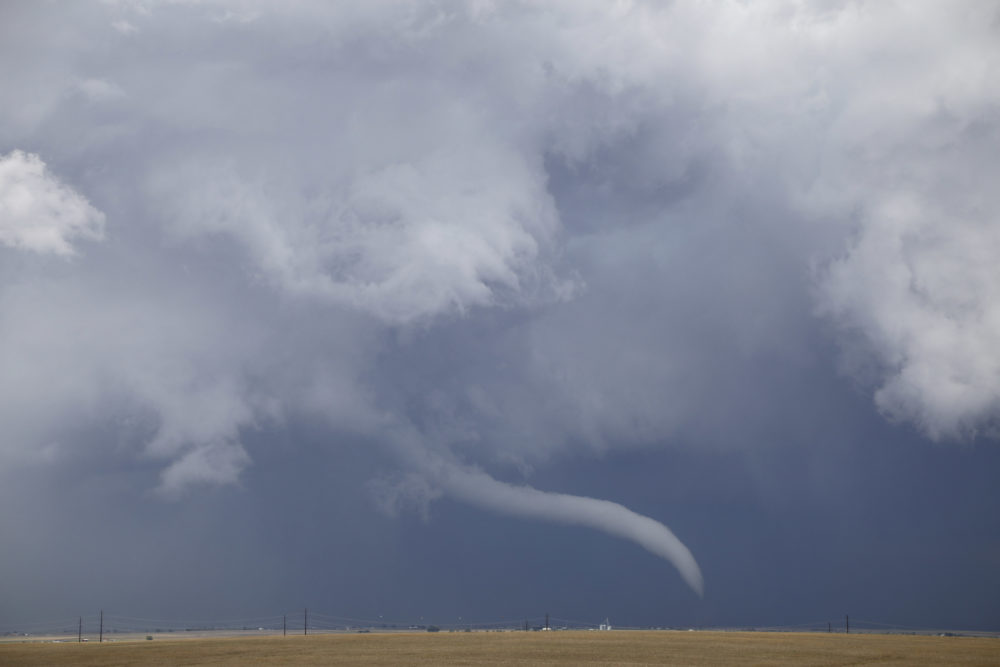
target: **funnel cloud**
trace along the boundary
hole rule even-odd
[[[674,565],[684,580],[699,596],[703,595],[703,579],[698,565],[688,548],[664,525],[648,517],[640,515],[617,503],[599,499],[542,491],[526,486],[518,486],[502,483],[480,472],[451,469],[446,471],[443,486],[447,493],[466,502],[490,510],[524,517],[585,526],[634,542]]]

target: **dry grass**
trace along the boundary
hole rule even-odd
[[[0,644],[0,665],[318,665],[810,665],[1000,665],[1000,638],[723,632],[606,632],[386,634],[170,640],[96,644]]]

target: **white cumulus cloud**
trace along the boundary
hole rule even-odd
[[[62,183],[48,171],[45,164],[38,155],[15,150],[4,156],[0,156],[0,243],[12,247],[43,253],[52,253],[66,256],[76,254],[71,241],[78,238],[101,239],[103,235],[105,216],[76,191]]]

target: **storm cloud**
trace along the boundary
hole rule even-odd
[[[1000,141],[1000,14],[992,3],[374,3],[136,2],[59,5],[5,3],[0,16],[0,255],[0,462],[5,476],[73,465],[84,475],[103,475],[109,457],[135,467],[128,488],[169,503],[235,487],[304,422],[325,451],[295,450],[300,465],[358,449],[378,459],[364,503],[429,518],[443,496],[514,515],[587,525],[636,541],[673,562],[699,592],[702,575],[678,533],[595,492],[549,493],[532,479],[567,462],[642,452],[767,452],[838,419],[827,391],[861,391],[871,411],[935,441],[993,447],[1000,404],[1000,196],[995,185]]]

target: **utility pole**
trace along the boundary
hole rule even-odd
[[[846,634],[849,634],[850,630],[849,623],[849,615],[845,615],[845,622]]]
[[[546,613],[545,618],[545,626],[546,630],[549,630],[550,629],[549,622],[549,615],[550,614]]]
[[[99,642],[103,642],[103,610],[101,610],[100,613],[100,625],[99,638]]]
[[[287,636],[287,615],[283,615],[283,636]]]
[[[82,643],[82,616],[79,617],[78,632],[78,643]]]
[[[832,626],[830,622],[828,620],[828,633],[831,633],[832,631]]]
[[[304,613],[304,635],[308,634],[307,629],[308,631],[308,608],[305,608]]]

